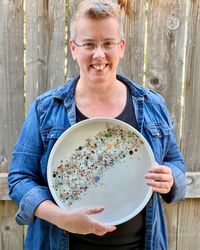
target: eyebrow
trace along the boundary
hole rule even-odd
[[[83,39],[82,42],[96,42],[94,39],[86,38],[87,39]],[[104,38],[106,39],[102,40],[103,42],[108,41],[114,41],[117,39],[111,38]]]

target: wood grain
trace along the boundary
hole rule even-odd
[[[0,0],[0,47],[0,119],[0,172],[7,172],[9,168],[9,165],[12,154],[11,153],[22,123],[24,115],[24,95],[23,91],[24,89],[23,82],[24,84],[23,67],[23,0],[10,1],[6,0],[4,1]]]
[[[17,205],[14,202],[10,201],[0,201],[0,249],[3,250],[9,250],[14,249],[19,250],[23,250],[23,226],[18,226],[15,220],[15,215],[18,209]]]
[[[200,204],[200,199],[188,199],[183,202],[179,204],[178,228],[177,243],[177,250],[195,250],[199,249],[200,243],[200,225],[199,221],[200,215],[200,208],[199,210]]]
[[[171,114],[174,125],[178,143],[180,139],[181,117],[181,106],[182,84],[182,79],[184,55],[184,40],[186,25],[185,27],[186,19],[186,0],[174,1],[175,0],[161,1],[149,0],[148,17],[148,35],[147,40],[146,83],[148,87],[162,94],[166,101]]]
[[[200,87],[200,48],[199,44],[200,38],[200,1],[191,1],[188,17],[188,28],[186,61],[185,84],[184,95],[185,104],[184,102],[183,124],[183,128],[181,148],[186,160],[188,167],[188,171],[200,171],[200,155],[199,151],[200,131],[199,127],[200,119],[200,107],[199,103]]]
[[[66,4],[66,0],[60,0],[38,1],[27,0],[26,3],[26,106],[29,107],[31,102],[40,94],[44,92],[48,89],[65,82],[64,64],[65,58],[65,24]]]
[[[8,171],[12,153],[11,153],[24,118],[24,81],[23,58],[23,0],[17,0],[13,1],[5,0],[0,0],[0,69],[0,147],[0,175],[4,177],[0,179],[0,189],[1,199],[8,199],[7,181],[6,172]],[[17,211],[17,207],[12,201],[0,201],[0,249],[5,250],[16,249],[23,250],[23,227],[18,227],[14,219],[15,212]]]
[[[166,204],[164,201],[163,204],[166,220],[168,234],[168,238],[169,250],[176,250],[177,242],[176,235],[177,237],[177,233],[178,215],[178,208],[179,204],[175,203],[170,204]]]
[[[146,14],[146,0],[139,1],[135,0],[130,1],[130,0],[126,3],[129,8],[129,12],[123,13],[125,23],[124,28],[125,37],[126,41],[126,48],[124,58],[121,60],[118,71],[124,75],[128,76],[132,80],[138,83],[143,84],[144,67],[144,62],[145,40],[145,36]]]
[[[182,109],[181,105],[182,87],[183,86],[182,77],[184,66],[184,41],[186,26],[186,1],[184,0],[177,1],[171,0],[167,1],[149,0],[147,23],[148,21],[147,33],[146,70],[146,86],[160,93],[165,99],[168,107],[170,111],[178,144],[180,145],[181,135],[181,115]],[[175,250],[177,245],[178,219],[178,204],[173,204],[173,206],[169,206],[165,205],[165,212],[167,220],[169,235],[169,249]]]
[[[79,1],[77,0],[73,0],[75,1],[68,1],[68,6],[67,11],[68,9],[67,16],[67,25],[68,23],[67,30],[68,41],[67,44],[67,80],[68,80],[75,77],[79,72],[78,64],[73,60],[69,46],[69,40],[71,36],[70,31],[70,23],[73,13],[75,12]]]

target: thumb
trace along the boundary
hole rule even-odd
[[[86,215],[98,214],[99,213],[103,211],[104,209],[104,207],[99,207],[97,208],[89,208],[84,210],[86,211],[84,211]]]

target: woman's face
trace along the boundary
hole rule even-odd
[[[86,18],[80,18],[77,22],[75,26],[76,32],[76,37],[74,40],[70,39],[70,46],[73,58],[77,61],[80,71],[80,77],[82,81],[96,84],[110,81],[110,82],[116,79],[116,73],[120,58],[124,56],[125,41],[120,39],[119,34],[119,26],[118,21],[111,17],[107,17],[99,20],[97,20]]]

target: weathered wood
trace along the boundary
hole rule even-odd
[[[67,20],[68,27],[67,28],[67,34],[68,38],[67,47],[67,79],[70,79],[74,77],[79,73],[78,64],[73,60],[69,46],[70,30],[70,21],[73,14],[75,12],[79,1],[77,0],[73,0],[75,1],[68,1],[68,5]]]
[[[172,117],[178,142],[180,139],[181,115],[181,106],[182,84],[182,78],[184,54],[184,40],[186,16],[186,0],[169,0],[167,1],[149,0],[148,17],[148,30],[147,45],[146,80],[147,86],[160,93],[163,95],[166,101]]]
[[[188,172],[187,175],[187,187],[186,198],[200,198],[200,172]]]
[[[64,83],[65,79],[64,67],[65,55],[65,24],[66,4],[66,0],[60,0],[38,1],[27,0],[26,3],[26,104],[28,108],[31,102],[40,94],[52,87]]]
[[[5,1],[0,0],[0,62],[0,134],[0,172],[7,172],[11,157],[11,152],[23,120],[24,99],[23,86],[23,0],[18,0],[14,1],[4,0]]]
[[[126,42],[126,48],[124,57],[120,63],[119,68],[119,72],[127,76],[132,80],[138,83],[143,84],[144,67],[144,61],[145,39],[146,11],[146,1],[144,0],[140,1],[136,0],[128,0],[126,2],[128,10],[127,14],[123,15],[125,20],[125,25],[124,29]]]
[[[182,142],[181,144],[183,153],[185,157],[189,170],[190,171],[200,171],[200,156],[199,151],[200,131],[199,127],[200,107],[199,101],[200,89],[200,48],[199,44],[200,38],[200,1],[190,1],[190,5],[188,17],[188,28],[187,43],[186,64],[184,96],[185,101],[184,106],[183,123]]]
[[[200,35],[200,1],[188,1],[188,21],[186,55],[184,91],[184,101],[183,124],[181,146],[189,171],[193,171],[194,175],[188,180],[192,187],[195,182],[197,189],[190,190],[194,197],[199,194],[198,185],[199,187],[198,177],[195,173],[200,170],[199,162],[200,163],[199,145],[200,133],[199,127],[200,107],[199,103],[200,85],[200,49],[199,45]],[[188,249],[199,249],[200,243],[200,214],[199,210],[200,204],[200,199],[190,199],[179,205],[179,214],[178,223],[179,227],[177,238],[177,250]]]
[[[178,205],[177,203],[167,204],[164,201],[163,204],[166,220],[168,234],[168,238],[169,250],[176,250],[177,239],[176,238],[177,233],[178,215]]]
[[[13,1],[5,0],[4,1],[0,0],[0,69],[0,146],[0,175],[5,175],[1,172],[7,172],[9,167],[10,159],[11,161],[12,150],[24,118],[24,83],[23,60],[23,0],[17,0]],[[14,220],[14,215],[17,210],[17,206],[11,201],[0,201],[0,249],[5,250],[16,249],[23,250],[23,227],[19,227]],[[0,179],[0,191],[3,199],[8,199],[7,180],[5,177]]]
[[[194,250],[199,249],[200,243],[200,225],[199,221],[200,215],[200,208],[199,210],[200,204],[200,199],[188,199],[183,202],[179,204],[178,223],[177,247],[177,250],[190,250],[188,249]]]
[[[148,17],[147,15],[148,25],[147,30],[148,34],[147,38],[146,75],[146,86],[162,94],[166,101],[171,114],[178,143],[180,143],[181,115],[182,78],[184,55],[184,41],[186,17],[186,0],[176,0],[178,1],[170,0],[166,1],[150,0],[148,8]],[[173,207],[165,205],[165,212],[168,219],[167,221],[169,234],[169,249],[176,249],[178,225],[178,205],[174,203]]]
[[[8,200],[10,199],[8,195],[8,179],[7,181],[8,174],[6,173],[0,173],[0,200]]]
[[[23,227],[16,224],[15,219],[15,215],[18,209],[18,207],[14,202],[10,201],[0,201],[0,249],[3,250],[9,250],[14,249],[19,250],[23,250]]]

